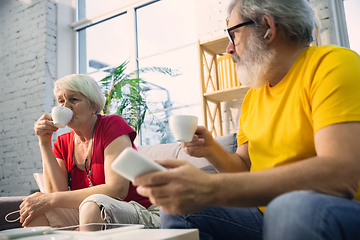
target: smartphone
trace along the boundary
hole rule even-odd
[[[167,169],[159,164],[151,160],[147,157],[141,154],[136,150],[131,147],[127,147],[118,156],[111,165],[112,169],[117,173],[121,175],[131,181],[133,181],[135,177],[141,175],[152,172],[159,171],[167,171]]]

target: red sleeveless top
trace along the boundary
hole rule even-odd
[[[102,184],[105,184],[104,161],[104,151],[107,146],[118,137],[123,135],[128,134],[131,140],[133,148],[136,149],[136,148],[133,142],[136,136],[136,132],[129,126],[123,118],[117,115],[103,116],[99,114],[94,134],[93,150],[90,169],[91,173],[90,177],[91,181],[94,186]],[[55,157],[63,160],[66,166],[67,170],[71,175],[71,189],[74,190],[81,189],[89,187],[89,182],[87,178],[87,173],[76,167],[73,157],[73,147],[74,131],[69,132],[59,136],[54,143],[53,150]],[[135,188],[130,181],[129,186],[128,194],[124,201],[136,201],[147,209],[151,204],[149,199],[138,194]]]

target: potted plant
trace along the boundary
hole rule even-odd
[[[104,77],[100,82],[105,95],[105,105],[103,111],[106,115],[114,113],[123,117],[126,122],[136,131],[139,132],[140,128],[144,122],[145,115],[149,108],[146,99],[146,92],[150,87],[151,84],[139,78],[139,73],[156,72],[174,77],[175,77],[181,74],[177,71],[170,68],[162,67],[150,67],[137,70],[127,75],[125,71],[129,61],[125,61],[119,66],[113,69],[108,76]],[[159,124],[158,119],[155,124]],[[160,127],[159,129],[164,129]]]

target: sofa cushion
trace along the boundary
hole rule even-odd
[[[212,167],[214,166],[211,165],[207,165],[209,166],[202,167],[201,170],[202,170],[205,172],[213,174],[218,172]]]
[[[180,146],[179,152],[176,159],[178,159],[185,160],[189,162],[195,166],[199,168],[205,168],[203,167],[208,166],[211,164],[204,158],[199,158],[190,156],[186,153],[184,151]]]
[[[236,133],[226,135],[217,137],[214,138],[217,143],[227,152],[231,153],[235,153],[237,149],[237,144]]]
[[[160,160],[171,159],[175,159],[178,154],[178,153],[181,148],[180,144],[176,143],[169,143],[169,144],[149,145],[145,145],[137,147],[139,152],[152,160]]]
[[[212,173],[216,172],[205,158],[198,158],[189,156],[188,154],[184,152],[179,143],[169,143],[171,144],[148,145],[138,147],[139,152],[145,155],[153,160],[176,159],[186,160],[187,161],[199,168],[202,168],[204,171]],[[213,138],[225,151],[233,153],[236,152],[237,146],[236,133],[226,135]]]
[[[15,228],[20,228],[21,224],[19,220],[15,222],[8,222],[5,220],[5,216],[11,212],[19,210],[19,207],[22,202],[22,200],[27,196],[18,196],[14,197],[0,197],[0,230],[3,230]],[[15,213],[7,218],[11,220],[15,219],[19,217],[19,213]]]
[[[33,173],[33,175],[40,191],[40,192],[45,193],[46,193],[43,176],[43,173]]]

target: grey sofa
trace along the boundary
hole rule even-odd
[[[153,160],[174,159],[179,159],[186,160],[191,163],[197,167],[202,169],[207,172],[212,173],[216,173],[215,171],[205,158],[195,158],[188,155],[183,151],[179,143],[171,143],[169,144],[153,145],[139,146],[138,151]],[[6,214],[10,212],[18,210],[24,196],[17,196],[13,197],[0,197],[0,231],[2,230],[14,228],[21,227],[19,221],[12,223],[8,223],[5,219]],[[228,152],[235,152],[237,147],[236,133],[217,137],[214,139]],[[11,219],[17,218],[20,215],[14,214]]]

